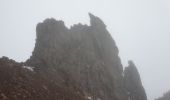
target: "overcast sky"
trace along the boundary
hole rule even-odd
[[[36,35],[35,30],[37,22],[42,22],[46,18],[50,18],[52,17],[56,19],[65,21],[66,26],[70,28],[70,25],[75,24],[80,22],[84,24],[89,24],[89,20],[88,11],[99,17],[104,21],[107,26],[107,28],[115,40],[120,52],[121,59],[124,66],[127,66],[127,60],[133,60],[137,67],[141,75],[142,81],[147,93],[148,100],[152,100],[155,98],[160,96],[170,88],[170,0],[0,0],[0,57],[5,56],[16,60],[17,61],[24,61],[29,58],[34,47]]]

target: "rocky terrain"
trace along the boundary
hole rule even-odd
[[[166,92],[168,93],[166,93],[161,97],[154,100],[170,100],[170,91]]]
[[[119,52],[117,47],[109,32],[107,31],[106,26],[101,19],[89,13],[90,19],[90,26],[86,25],[78,24],[74,25],[69,29],[65,26],[63,21],[59,21],[52,18],[44,20],[42,23],[37,24],[36,33],[36,42],[35,47],[30,58],[26,62],[20,63],[14,61],[6,57],[2,57],[0,60],[0,100],[147,100],[146,94],[141,81],[140,76],[133,62],[129,60],[129,65],[124,71],[119,56],[118,57]]]

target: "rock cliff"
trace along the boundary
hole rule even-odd
[[[131,100],[147,100],[144,88],[143,88],[139,73],[138,73],[137,69],[132,61],[129,61],[129,66],[125,68],[124,73],[124,80],[125,88],[128,94],[128,96],[130,99]]]
[[[22,63],[18,63],[14,61],[7,58],[0,58],[0,82],[5,85],[0,86],[0,98],[3,98],[3,100],[65,100],[146,100],[146,95],[143,87],[141,82],[139,74],[134,64],[130,64],[124,71],[120,59],[118,55],[119,52],[114,40],[112,38],[108,31],[107,32],[106,26],[101,19],[89,13],[90,19],[90,26],[86,25],[78,24],[74,25],[69,29],[65,26],[63,21],[58,21],[52,18],[51,19],[47,19],[37,25],[36,32],[36,42],[35,47],[30,58],[26,62]]]

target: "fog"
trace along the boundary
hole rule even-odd
[[[128,60],[133,60],[138,69],[149,100],[153,100],[153,99],[162,95],[162,94],[170,89],[170,51],[170,0],[0,0],[0,57],[6,56],[17,61],[24,61],[29,58],[33,50],[36,36],[35,30],[37,22],[42,22],[46,18],[50,18],[52,17],[58,20],[63,20],[67,27],[80,22],[84,24],[89,24],[88,12],[90,12],[97,16],[101,18],[107,26],[107,28],[113,37],[119,49],[119,55],[124,66],[126,66]]]

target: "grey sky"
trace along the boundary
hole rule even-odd
[[[170,0],[0,0],[0,56],[7,56],[18,61],[24,61],[29,58],[34,47],[35,39],[35,28],[37,23],[42,21],[46,18],[54,17],[55,19],[59,19],[63,20],[68,27],[73,24],[80,22],[84,24],[89,24],[88,11],[99,17],[105,22],[109,31],[112,35],[116,41],[118,48],[119,46],[120,55],[123,65],[126,66],[128,60],[133,60],[137,66],[139,71],[141,75],[142,81],[145,88],[148,96],[148,100],[153,100],[153,98],[163,95],[161,94],[169,89],[170,89],[170,24]]]

